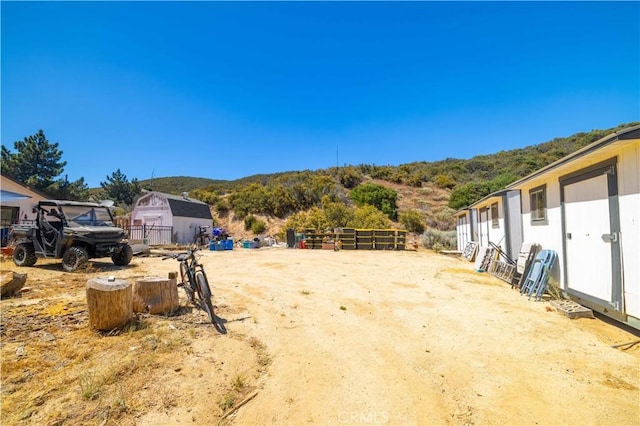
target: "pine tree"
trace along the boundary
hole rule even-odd
[[[61,175],[67,163],[61,160],[63,152],[58,149],[59,144],[49,142],[42,129],[35,134],[24,138],[24,140],[14,142],[14,148],[16,152],[11,152],[4,146],[1,147],[1,155],[3,171],[11,175],[20,181],[36,189],[45,191],[55,182],[55,178]]]
[[[141,193],[141,189],[138,182],[135,177],[130,183],[125,174],[118,169],[109,176],[107,176],[107,182],[100,182],[105,197],[112,200],[117,204],[132,205],[137,195]]]

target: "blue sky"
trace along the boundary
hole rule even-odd
[[[49,140],[60,144],[69,181],[84,177],[89,187],[96,187],[118,168],[130,179],[172,176],[192,176],[231,180],[259,173],[325,168],[347,164],[397,165],[417,161],[437,161],[448,157],[465,158],[537,144],[559,137],[640,120],[640,2],[79,2],[1,2],[1,144],[13,150],[13,142],[43,129]]]

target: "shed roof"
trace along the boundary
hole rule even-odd
[[[212,219],[212,217],[209,205],[201,201],[183,196],[177,196],[170,194],[164,194],[167,198],[171,210],[173,215],[179,217],[188,217],[197,218]]]
[[[39,196],[45,199],[49,198],[49,196],[38,190],[25,184],[16,178],[2,170],[0,170],[0,175],[2,179],[6,179],[12,182],[29,191],[35,195]],[[28,194],[24,194],[22,195],[26,195]]]
[[[620,141],[636,139],[640,139],[640,125],[625,128],[610,134],[574,152],[510,184],[505,188],[510,189],[514,189],[520,185],[534,178],[591,153],[611,144]]]
[[[166,198],[173,216],[178,217],[187,217],[194,218],[213,219],[210,209],[208,204],[196,199],[190,198],[186,196],[178,196],[171,194],[164,193],[156,191],[151,192]]]
[[[495,197],[501,197],[505,194],[509,192],[511,190],[504,188],[506,189],[501,189],[493,192],[487,195],[481,199],[475,202],[468,207],[466,208],[472,208],[477,205],[482,204],[488,200]]]

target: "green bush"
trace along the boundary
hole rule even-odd
[[[266,227],[266,223],[262,220],[256,219],[251,226],[251,232],[256,235],[261,234],[265,231]]]
[[[349,197],[360,207],[367,205],[373,206],[388,216],[390,219],[395,220],[397,217],[397,192],[392,189],[376,184],[370,183],[366,183],[358,186],[350,192]]]
[[[285,229],[293,229],[297,232],[302,232],[306,229],[308,229],[306,226],[307,212],[301,211],[303,212],[298,212],[293,214],[289,216],[285,223],[283,227]]]
[[[417,174],[413,174],[409,178],[408,177],[406,182],[409,186],[417,188],[421,188],[422,186],[423,179],[421,175]]]
[[[373,206],[369,205],[365,205],[355,209],[353,220],[348,227],[366,229],[385,229],[390,228],[391,223],[387,215]]]
[[[264,232],[266,228],[266,223],[253,215],[247,215],[244,220],[244,227],[246,231],[250,231],[255,234],[260,234]]]
[[[429,229],[422,234],[421,238],[423,246],[426,248],[438,251],[443,250],[449,250],[454,249],[457,245],[457,240],[456,231],[442,231],[434,229]]]
[[[362,172],[355,167],[349,166],[351,167],[344,167],[339,169],[338,174],[338,178],[341,184],[346,188],[351,189],[359,185],[362,181]]]
[[[251,230],[253,225],[256,222],[257,218],[253,215],[249,215],[244,218],[244,229],[247,231]]]
[[[204,189],[195,189],[190,191],[189,195],[194,198],[204,202],[211,205],[215,204],[218,201],[219,197],[217,193],[213,191],[211,191]]]
[[[288,229],[290,228],[300,232],[310,229],[315,230],[323,230],[341,227],[377,229],[385,229],[390,227],[391,223],[388,217],[382,212],[373,206],[365,205],[361,207],[355,208],[344,205],[337,202],[323,202],[323,208],[313,207],[307,211],[295,213],[289,217],[285,223],[284,228]]]
[[[400,213],[399,218],[400,223],[404,226],[407,231],[420,234],[424,232],[425,228],[422,216],[417,210],[408,210]]]
[[[455,187],[456,183],[450,176],[443,174],[439,174],[434,180],[434,184],[439,187],[442,188],[450,189]]]
[[[353,220],[354,212],[353,208],[339,201],[331,201],[330,198],[325,196],[322,201],[322,210],[327,222],[327,226],[331,228],[348,227],[350,222]]]
[[[485,196],[491,193],[491,188],[489,183],[485,181],[481,182],[469,182],[463,185],[456,187],[452,192],[449,201],[449,207],[456,210],[466,207],[481,199]]]
[[[219,216],[224,217],[229,213],[230,209],[230,207],[227,201],[220,199],[215,205],[215,209],[217,212]]]

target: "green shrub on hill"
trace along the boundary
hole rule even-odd
[[[617,130],[639,124],[634,122],[603,130],[593,130],[527,147],[464,159],[449,158],[433,162],[418,161],[397,166],[360,164],[314,171],[297,171],[276,173],[267,175],[255,175],[232,181],[182,177],[162,178],[139,182],[141,187],[176,194],[187,191],[197,198],[216,206],[219,215],[226,215],[231,209],[240,220],[251,214],[262,214],[304,223],[301,228],[296,225],[296,229],[303,229],[308,225],[341,227],[359,221],[367,223],[377,221],[364,218],[369,216],[349,206],[349,198],[359,207],[374,206],[377,212],[366,209],[372,216],[384,212],[387,221],[398,219],[397,192],[384,186],[371,183],[366,180],[376,179],[423,189],[430,183],[445,190],[438,199],[432,198],[427,201],[440,208],[448,201],[448,209],[429,209],[424,212],[424,220],[427,226],[438,229],[450,229],[455,226],[449,209],[457,210],[465,207],[519,179]],[[228,195],[226,204],[220,201],[222,195]]]
[[[421,237],[422,243],[425,248],[431,249],[437,251],[446,250],[450,250],[455,249],[457,242],[456,231],[443,231],[435,229],[429,229],[423,233]]]
[[[404,227],[407,231],[420,234],[424,232],[425,228],[422,216],[419,211],[415,210],[407,210],[399,214],[399,221]]]
[[[366,183],[358,186],[350,192],[349,197],[360,207],[367,205],[373,206],[388,216],[390,219],[395,220],[397,217],[397,192],[392,189],[373,183]]]

